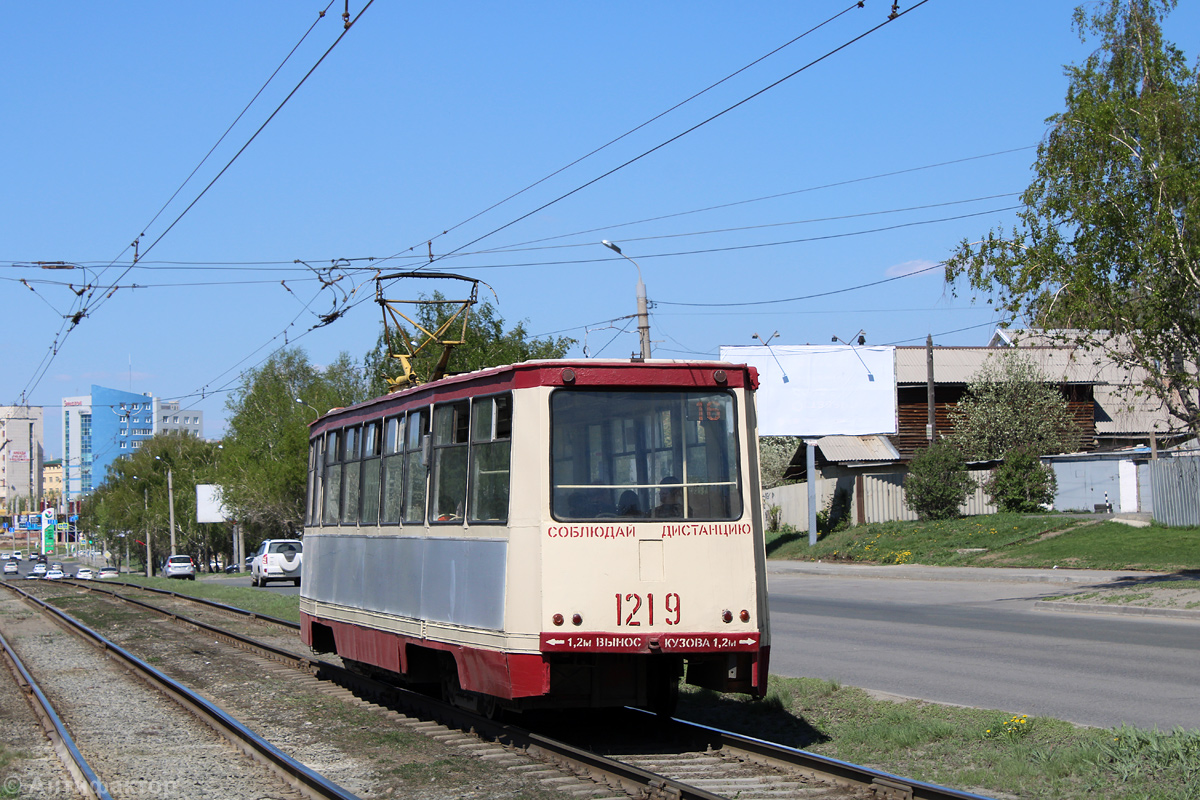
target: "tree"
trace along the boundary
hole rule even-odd
[[[1043,505],[1053,502],[1057,484],[1055,474],[1051,468],[1041,462],[1036,451],[1025,448],[1017,448],[1006,455],[1004,461],[984,482],[983,488],[1002,511],[1026,513],[1040,511]]]
[[[1024,193],[1019,225],[1008,236],[993,230],[979,244],[961,243],[946,266],[948,283],[964,276],[973,290],[988,294],[1006,312],[1071,330],[1063,337],[1145,377],[1135,390],[1156,395],[1181,427],[1200,433],[1197,362],[1200,343],[1200,86],[1182,51],[1163,39],[1161,24],[1177,0],[1108,0],[1075,10],[1075,26],[1084,40],[1091,32],[1102,44],[1081,66],[1068,66],[1069,86],[1064,111],[1048,118],[1050,129],[1038,149],[1033,181]]]
[[[798,448],[803,445],[803,441],[800,437],[784,436],[765,436],[759,438],[761,489],[768,489],[786,484],[785,475]]]
[[[950,519],[958,516],[959,509],[975,486],[974,481],[968,474],[964,457],[958,449],[945,440],[940,440],[917,452],[904,479],[905,500],[910,509],[916,512],[920,519]]]
[[[967,393],[950,413],[955,428],[949,439],[971,460],[999,459],[1015,448],[1027,448],[1040,454],[1051,454],[1076,450],[1079,442],[1079,431],[1063,396],[1030,357],[1014,348],[989,357],[968,384]]]
[[[127,542],[132,557],[144,561],[144,547],[133,542],[149,536],[155,561],[169,554],[170,530],[170,495],[174,497],[177,551],[193,555],[201,566],[208,563],[207,554],[231,551],[231,543],[222,525],[197,522],[195,485],[215,482],[220,451],[217,445],[184,433],[166,432],[146,440],[127,458],[118,459],[111,464],[103,482],[84,502],[80,511],[79,527],[92,537],[104,540],[110,550],[122,555]],[[168,490],[168,470],[171,477],[171,486]]]
[[[492,304],[485,301],[471,309],[463,344],[455,346],[448,364],[448,373],[459,373],[535,359],[551,359],[563,357],[576,340],[564,337],[530,338],[523,321],[505,333],[503,319]],[[388,353],[406,352],[401,342],[406,338],[419,344],[423,334],[393,329],[381,333],[375,346],[364,358],[365,369],[369,377],[371,395],[376,396],[389,392],[387,380],[401,374],[400,363]],[[441,302],[446,299],[438,292],[434,292],[428,301],[417,306],[416,320],[425,330],[436,330],[450,318],[456,308]],[[413,373],[427,379],[442,354],[442,346],[429,345],[413,359]]]
[[[310,364],[304,350],[286,347],[276,353],[260,367],[246,372],[241,387],[230,396],[226,406],[231,412],[223,445],[220,476],[224,504],[260,538],[294,538],[303,524],[307,473],[308,425],[323,411],[361,401],[367,397],[366,380],[361,368],[345,353],[322,371]]]

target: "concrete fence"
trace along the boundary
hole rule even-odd
[[[853,524],[858,524],[917,519],[917,514],[906,506],[903,484],[907,469],[883,467],[869,472],[848,472],[840,476],[817,479],[817,499],[818,511],[829,510],[836,496],[838,506],[844,509]],[[807,482],[768,489],[763,492],[765,516],[772,505],[780,508],[780,522],[805,531],[808,526],[808,491]],[[988,474],[988,470],[972,470],[968,472],[976,482],[976,488],[960,508],[960,513],[967,516],[997,513],[998,509],[979,486]]]

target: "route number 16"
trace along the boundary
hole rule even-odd
[[[642,626],[641,616],[644,611],[647,626],[653,626],[655,622],[655,596],[651,593],[646,594],[643,601],[643,595],[632,593],[622,595],[619,591],[616,595],[616,625],[629,627]],[[668,625],[676,625],[680,623],[681,611],[681,601],[678,593],[667,593],[663,599],[663,609],[666,615],[663,621]]]

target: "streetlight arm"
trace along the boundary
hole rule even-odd
[[[651,349],[649,333],[648,310],[648,304],[646,296],[646,288],[644,284],[640,267],[633,259],[623,253],[619,246],[607,240],[602,240],[602,244],[615,252],[634,265],[638,272],[637,295],[638,323],[641,359],[651,359]]]

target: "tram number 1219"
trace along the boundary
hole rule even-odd
[[[648,593],[644,596],[634,593],[621,595],[618,591],[615,595],[616,601],[616,625],[629,627],[642,626],[642,619],[646,618],[646,626],[655,625],[656,601],[654,594]],[[668,625],[676,625],[680,623],[681,601],[678,593],[667,593],[663,599],[664,622]]]

